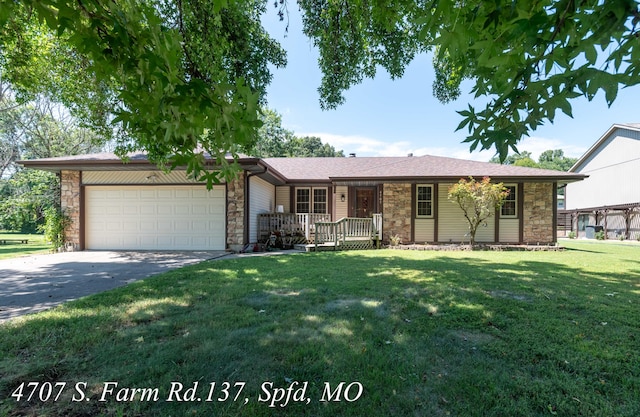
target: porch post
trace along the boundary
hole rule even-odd
[[[305,237],[307,241],[310,239],[310,218],[309,214],[304,214],[305,224]]]

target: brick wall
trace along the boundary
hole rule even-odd
[[[231,250],[238,251],[243,248],[244,240],[244,223],[245,197],[244,190],[245,172],[240,172],[237,178],[227,183],[227,237],[226,241],[227,245]]]
[[[554,243],[553,232],[555,226],[553,220],[554,211],[553,202],[553,194],[555,191],[552,183],[524,183],[524,189],[523,218],[524,222],[523,239],[524,243],[533,244],[547,244]]]
[[[412,211],[411,202],[411,184],[383,184],[383,241],[388,242],[391,235],[399,235],[404,243],[409,243],[411,240],[411,215]]]
[[[74,171],[62,170],[60,176],[60,188],[61,208],[71,219],[71,223],[66,230],[66,241],[65,246],[69,249],[78,250],[80,247],[80,182],[81,176],[79,171]]]

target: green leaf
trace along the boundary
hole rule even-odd
[[[605,93],[605,98],[608,105],[610,107],[616,99],[618,91],[618,83],[616,82],[612,82],[609,84],[605,84],[601,87],[604,89]]]
[[[596,62],[598,54],[594,45],[586,45],[585,48],[585,57],[588,63],[594,65]]]

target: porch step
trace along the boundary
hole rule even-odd
[[[312,252],[316,250],[316,245],[314,244],[295,244],[294,249],[308,252]],[[320,244],[317,245],[318,251],[335,250],[335,244],[332,242],[328,243]]]
[[[366,249],[379,248],[378,242],[372,242],[370,238],[365,240],[359,239],[354,239],[341,242],[338,242],[337,247],[334,242],[328,242],[317,245],[317,251],[340,250],[357,250]],[[316,251],[316,244],[293,244],[294,249],[307,252],[311,252]]]

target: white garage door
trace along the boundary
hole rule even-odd
[[[86,186],[85,191],[85,244],[88,249],[130,249],[153,250],[225,250],[225,186],[215,186],[210,192],[203,186]]]

